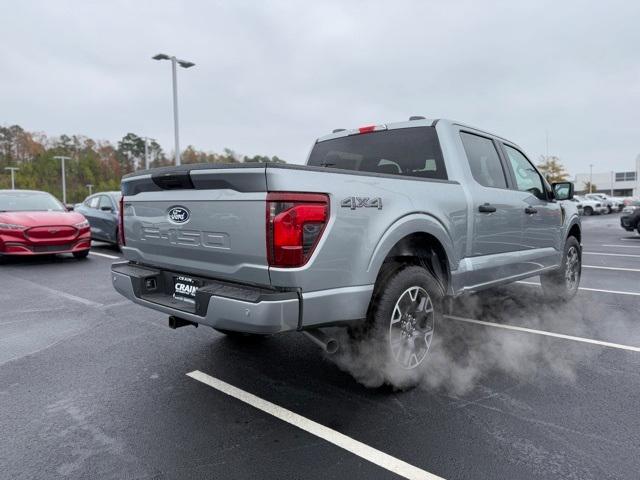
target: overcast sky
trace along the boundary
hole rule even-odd
[[[535,159],[546,152],[546,131],[549,137],[549,153],[558,155],[572,173],[588,171],[591,162],[595,171],[635,170],[634,160],[640,152],[640,2],[506,2],[350,1],[325,2],[101,1],[23,1],[6,2],[0,16],[0,125],[16,124],[51,135],[82,134],[115,142],[128,132],[157,138],[166,151],[173,151],[170,63],[150,60],[155,53],[164,52],[196,62],[196,67],[179,71],[181,146],[220,152],[225,146],[244,154],[277,155],[293,163],[303,163],[313,140],[334,128],[402,121],[414,114],[455,119],[507,137],[522,146]]]

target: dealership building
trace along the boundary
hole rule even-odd
[[[599,192],[621,197],[640,196],[640,154],[635,160],[635,169],[627,171],[616,171],[585,173],[579,173],[575,175],[574,182],[576,191],[580,192],[585,190],[585,184],[592,179],[595,189],[593,193]]]

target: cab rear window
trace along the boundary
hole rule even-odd
[[[447,175],[437,135],[434,127],[413,127],[380,131],[337,138],[316,143],[310,154],[308,165],[357,171],[414,177],[447,180]]]

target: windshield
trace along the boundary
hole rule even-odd
[[[50,194],[43,192],[17,192],[0,192],[0,212],[38,211],[67,211],[62,204]]]
[[[316,143],[309,157],[308,165],[367,172],[399,175],[424,178],[447,179],[447,175],[435,127],[413,127],[379,131],[371,133],[345,136]]]

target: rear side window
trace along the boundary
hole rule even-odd
[[[437,135],[434,127],[410,127],[348,136],[316,143],[309,157],[308,165],[366,172],[391,174],[414,177],[447,180],[447,175]]]
[[[507,188],[506,178],[499,155],[492,140],[488,138],[465,132],[461,132],[460,134],[465,151],[474,179],[483,186],[497,188]]]

